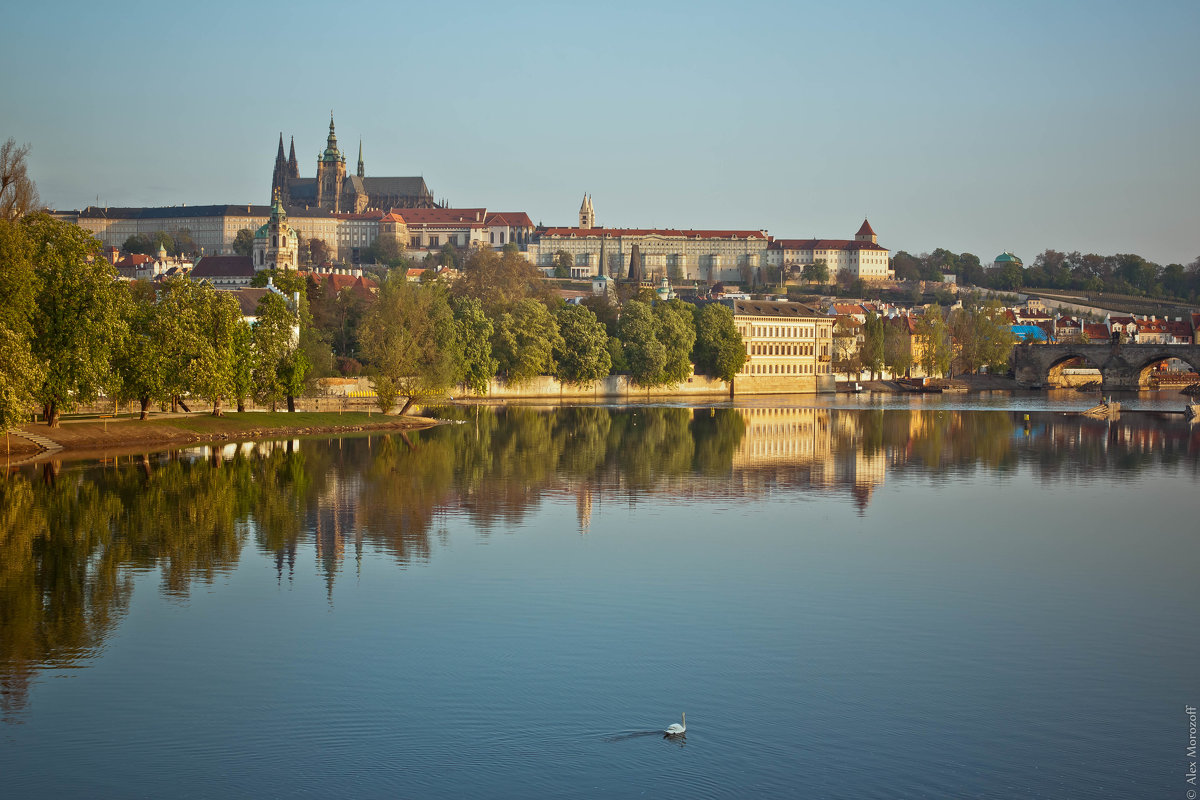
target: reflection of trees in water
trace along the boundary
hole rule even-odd
[[[863,509],[887,469],[936,476],[985,469],[1004,474],[1025,463],[1047,481],[1102,473],[1123,474],[1158,464],[1197,471],[1200,433],[1177,420],[1132,414],[1112,424],[1059,414],[1033,414],[1027,427],[1019,413],[990,411],[788,409],[754,418],[766,422],[752,431],[739,408],[698,409],[577,407],[548,410],[475,408],[455,410],[461,422],[414,433],[257,447],[253,456],[238,448],[226,458],[156,457],[96,468],[18,472],[0,477],[0,710],[10,719],[25,705],[30,679],[40,667],[69,665],[95,652],[128,608],[135,571],[159,571],[164,595],[184,598],[195,581],[209,582],[235,568],[248,538],[290,572],[300,543],[309,540],[330,594],[348,547],[360,554],[365,543],[405,563],[429,559],[442,516],[457,511],[482,531],[524,520],[546,496],[574,497],[582,528],[592,513],[592,497],[621,496],[634,502],[649,493],[757,498],[768,492],[845,488]],[[750,444],[783,431],[795,439],[785,448],[752,450]]]
[[[4,538],[0,540],[0,690],[6,717],[23,708],[30,678],[36,668],[68,665],[94,653],[127,610],[135,572],[159,570],[165,595],[184,598],[195,580],[207,583],[235,568],[252,518],[268,541],[295,537],[303,517],[294,497],[307,486],[299,455],[279,452],[261,460],[238,457],[226,462],[172,458],[132,460],[127,466],[47,473],[53,480],[33,481],[23,472],[0,478]]]

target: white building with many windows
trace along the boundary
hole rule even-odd
[[[807,266],[823,259],[828,268],[830,281],[836,279],[839,273],[848,273],[851,277],[869,281],[887,280],[895,276],[890,267],[890,251],[878,244],[877,235],[866,219],[852,240],[831,239],[773,239],[768,246],[767,263],[772,270],[786,269],[790,272],[797,272]]]
[[[831,392],[835,390],[835,377],[832,371],[833,337],[834,318],[800,303],[781,301],[739,300],[731,300],[735,324],[746,347],[747,361],[735,379],[735,391],[747,393],[798,393]]]

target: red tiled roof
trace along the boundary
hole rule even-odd
[[[843,304],[833,303],[835,314],[844,315],[865,314],[867,310],[862,304]]]
[[[1086,323],[1084,326],[1084,332],[1088,339],[1093,341],[1100,340],[1107,340],[1109,336],[1109,332],[1106,326],[1101,323]]]
[[[534,227],[532,221],[525,212],[494,212],[487,215],[485,221],[487,225],[531,228]]]
[[[396,222],[405,223],[406,221],[404,218],[393,210],[381,218],[380,222]]]
[[[902,329],[911,335],[916,334],[916,328],[915,321],[910,314],[901,314],[894,317],[882,317],[882,322]]]
[[[813,251],[818,250],[886,250],[886,248],[872,242],[837,239],[778,239],[773,244],[772,249]]]
[[[1178,322],[1168,322],[1166,325],[1167,332],[1177,339],[1186,339],[1190,341],[1193,335],[1193,329],[1185,322],[1180,321]]]
[[[148,255],[140,254],[132,254],[123,258],[114,265],[117,267],[131,267],[149,263],[153,263],[155,259]]]
[[[693,230],[671,229],[633,229],[596,227],[588,229],[561,227],[542,229],[542,236],[569,238],[612,238],[656,235],[671,238],[712,239],[765,239],[766,235],[761,231],[731,230]]]
[[[256,273],[250,256],[213,256],[209,255],[202,258],[192,271],[192,277],[196,279],[211,277],[239,277],[250,278]]]
[[[456,209],[424,209],[407,208],[403,209],[393,209],[392,212],[402,212],[403,218],[409,225],[420,224],[482,224],[487,215],[486,208]]]
[[[876,235],[869,223],[865,218],[864,221],[857,233],[856,236],[860,236],[865,235],[874,236]]]

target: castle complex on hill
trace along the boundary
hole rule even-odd
[[[293,137],[288,154],[280,133],[272,175],[271,205],[174,206],[163,208],[100,208],[55,212],[57,216],[86,228],[108,247],[121,247],[129,236],[187,231],[203,255],[228,255],[240,230],[255,232],[253,254],[255,268],[296,266],[314,239],[324,243],[334,263],[357,264],[370,259],[377,238],[414,260],[448,245],[457,248],[514,246],[534,265],[550,275],[568,255],[571,278],[651,281],[782,282],[786,272],[794,276],[806,265],[823,260],[831,274],[843,273],[869,281],[890,279],[889,253],[866,220],[852,239],[776,239],[765,230],[707,229],[613,228],[599,225],[591,196],[585,195],[575,227],[536,227],[525,212],[493,212],[485,207],[447,208],[437,202],[422,177],[367,177],[360,140],[355,174],[347,174],[347,156],[339,149],[332,113],[325,148],[317,157],[315,178],[301,178]]]

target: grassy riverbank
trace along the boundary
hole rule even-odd
[[[79,420],[66,419],[59,427],[53,428],[38,424],[27,425],[10,435],[9,444],[12,455],[29,455],[43,450],[35,442],[20,435],[23,430],[50,441],[67,451],[105,451],[117,448],[125,450],[150,449],[206,441],[237,441],[328,433],[341,433],[365,430],[414,429],[437,424],[436,420],[415,416],[400,417],[361,412],[251,412],[241,413],[231,412],[219,417],[199,413],[184,415],[155,415],[145,421],[127,417]]]

